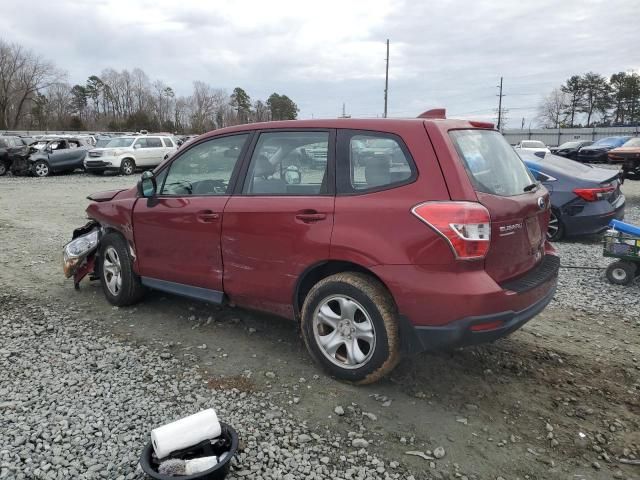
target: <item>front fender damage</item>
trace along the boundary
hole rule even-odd
[[[74,230],[72,236],[72,240],[63,247],[63,271],[66,278],[74,277],[74,286],[77,290],[81,281],[87,274],[92,274],[91,279],[97,278],[96,271],[96,255],[102,235],[102,228],[98,222],[91,220],[85,225]]]

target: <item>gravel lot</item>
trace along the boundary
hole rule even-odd
[[[490,345],[444,354],[426,354],[405,360],[390,379],[369,387],[351,387],[324,377],[309,360],[292,324],[278,318],[240,309],[217,307],[152,292],[136,307],[116,310],[106,303],[97,283],[84,282],[78,293],[60,272],[60,250],[74,227],[83,223],[87,193],[132,185],[134,178],[66,175],[47,179],[0,177],[0,415],[0,478],[143,478],[136,462],[152,427],[210,406],[239,431],[244,450],[234,461],[232,478],[364,478],[575,479],[640,478],[640,467],[623,462],[640,459],[640,344],[639,285],[617,288],[606,281],[599,238],[572,240],[558,244],[564,267],[603,267],[598,269],[563,268],[557,298],[546,311],[514,335]],[[626,182],[627,220],[640,223],[640,182]]]

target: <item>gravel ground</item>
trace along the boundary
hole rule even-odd
[[[210,406],[239,431],[244,449],[234,462],[231,478],[328,478],[355,479],[378,478],[546,480],[639,479],[639,467],[622,462],[640,460],[640,316],[637,285],[626,287],[611,286],[603,276],[606,265],[598,238],[572,239],[557,244],[564,266],[602,267],[598,269],[562,268],[557,298],[541,315],[511,336],[493,344],[450,353],[425,354],[404,360],[390,379],[369,387],[354,387],[328,379],[311,363],[292,324],[274,317],[240,309],[221,308],[152,292],[136,307],[115,309],[106,303],[97,283],[84,282],[77,293],[60,272],[60,250],[73,228],[84,223],[85,196],[96,191],[128,187],[135,181],[132,177],[68,175],[43,179],[0,177],[0,395],[0,478],[143,478],[136,461],[152,427]],[[627,182],[622,189],[627,196],[627,220],[640,223],[640,182]]]
[[[367,432],[365,426],[345,437],[326,432],[314,433],[285,409],[275,404],[267,393],[215,388],[204,379],[199,368],[186,365],[174,357],[170,343],[162,352],[97,334],[72,310],[62,310],[33,304],[25,305],[24,298],[3,293],[0,297],[2,347],[0,351],[0,446],[0,478],[84,479],[97,478],[123,479],[145,478],[137,464],[141,445],[148,441],[150,428],[209,407],[216,409],[220,418],[242,432],[243,451],[234,459],[234,477],[246,477],[254,479],[401,478],[402,470],[395,470],[375,455],[367,453]]]

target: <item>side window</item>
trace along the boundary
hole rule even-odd
[[[170,148],[174,146],[172,141],[170,138],[164,137],[163,138],[164,146],[166,147],[170,147]]]
[[[161,141],[160,138],[156,137],[150,137],[146,139],[147,141],[147,148],[159,148],[163,146]]]
[[[175,159],[168,168],[168,172],[161,191],[161,195],[185,196],[190,195],[224,195],[228,193],[230,180],[243,148],[248,138],[248,133],[209,140],[194,146]]]
[[[243,188],[243,193],[251,195],[320,195],[329,193],[328,163],[329,141],[329,132],[302,131],[262,133],[259,138],[253,153]]]
[[[348,160],[341,154],[341,161],[348,164],[347,174],[349,180],[341,179],[341,189],[351,193],[363,191],[383,189],[391,186],[405,184],[415,176],[415,168],[408,152],[400,140],[393,135],[373,132],[354,133],[341,135],[343,142],[348,144],[341,147],[342,152],[347,149]],[[343,165],[341,172],[345,170]]]
[[[140,138],[136,140],[134,144],[134,148],[147,148],[147,138]]]

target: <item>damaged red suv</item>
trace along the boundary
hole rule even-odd
[[[396,365],[402,353],[456,347],[495,340],[516,330],[546,307],[555,291],[560,260],[545,239],[549,214],[549,193],[536,182],[518,156],[491,124],[445,119],[441,111],[429,111],[415,119],[345,119],[257,123],[221,129],[201,136],[153,171],[144,173],[136,188],[93,194],[87,212],[91,222],[74,232],[74,240],[64,247],[65,271],[77,284],[87,273],[101,280],[106,300],[117,306],[129,305],[140,300],[146,287],[215,303],[226,303],[271,312],[300,322],[302,335],[312,357],[334,377],[363,384],[379,379]]]

